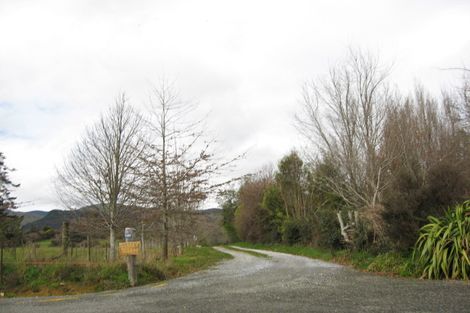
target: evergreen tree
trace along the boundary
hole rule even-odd
[[[9,210],[17,208],[15,202],[16,198],[11,195],[11,190],[19,186],[11,181],[9,177],[9,173],[11,170],[4,163],[5,158],[2,152],[0,152],[0,285],[4,284],[3,283],[3,250],[7,243],[16,237],[20,232],[20,228],[21,218],[9,214]]]

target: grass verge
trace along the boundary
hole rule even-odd
[[[104,263],[87,265],[68,263],[60,263],[36,265],[29,265],[25,263],[7,264],[5,271],[5,278],[4,285],[0,287],[7,297],[20,296],[68,295],[99,291],[120,289],[129,287],[126,265],[122,263]],[[181,256],[173,257],[167,262],[159,261],[143,264],[138,264],[138,285],[144,285],[182,276],[194,272],[206,269],[222,260],[233,258],[229,254],[223,253],[210,247],[188,247]]]
[[[246,250],[238,248],[234,246],[229,245],[225,245],[224,248],[235,251],[248,254],[257,257],[265,258],[269,258],[271,257],[265,254],[249,250]]]
[[[239,242],[232,245],[245,248],[260,249],[308,257],[313,259],[317,259],[351,266],[359,270],[376,273],[383,275],[409,277],[419,277],[419,273],[409,256],[405,256],[398,253],[391,252],[375,255],[367,252],[359,251],[340,250],[334,251],[319,248],[304,246],[292,246],[280,244],[258,244],[243,242]]]

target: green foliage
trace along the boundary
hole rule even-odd
[[[318,228],[318,242],[319,246],[326,248],[335,249],[339,249],[343,247],[339,224],[336,214],[333,210],[322,209],[317,212]]]
[[[261,172],[256,175],[250,176],[245,179],[238,192],[238,198],[239,204],[235,213],[235,227],[241,240],[253,242],[264,242],[269,241],[269,236],[272,226],[269,217],[268,210],[262,206],[263,198],[266,189],[273,184],[271,173],[267,172]]]
[[[309,244],[312,240],[312,228],[310,224],[307,220],[300,220],[288,219],[283,222],[282,228],[282,236],[283,242],[290,245],[299,244]]]
[[[368,252],[364,251],[339,250],[335,251],[313,247],[296,245],[294,246],[277,244],[267,245],[242,242],[234,244],[237,246],[254,249],[259,249],[298,255],[326,261],[332,261],[343,264],[348,264],[365,271],[404,276],[411,277],[417,276],[415,267],[410,257],[397,253],[390,253],[380,254],[376,256]]]
[[[302,216],[305,216],[306,192],[306,184],[305,184],[307,173],[306,169],[302,160],[297,153],[294,151],[282,158],[278,165],[278,170],[275,176],[276,183],[279,187],[282,197],[284,205],[284,209],[287,213],[288,217],[298,219]]]
[[[234,224],[235,217],[235,213],[238,206],[239,205],[238,200],[237,192],[234,190],[229,190],[220,195],[222,204],[223,214],[223,226],[229,238],[230,242],[234,242],[239,240]]]
[[[141,264],[138,269],[137,274],[138,272],[138,280],[139,284],[147,284],[156,281],[164,280],[166,279],[166,275],[162,269],[161,267],[156,264]]]
[[[167,277],[176,277],[199,270],[201,270],[213,265],[222,260],[232,258],[232,256],[228,254],[223,253],[214,249],[210,247],[190,247],[185,250],[183,255],[172,258],[170,262],[162,264],[162,269]]]
[[[8,264],[5,270],[5,283],[1,288],[8,291],[25,292],[31,291],[35,293],[44,289],[68,292],[72,286],[80,286],[89,291],[98,291],[125,288],[129,286],[127,270],[125,263],[106,263],[85,265],[68,263],[57,263],[38,265],[28,265],[23,263]],[[138,281],[139,285],[146,284],[182,275],[206,268],[224,259],[231,258],[231,256],[209,247],[189,247],[184,251],[183,255],[173,258],[168,262],[158,262],[137,264]]]
[[[408,259],[404,257],[400,254],[395,252],[386,252],[388,253],[380,254],[375,257],[371,263],[367,267],[368,271],[376,272],[391,273],[395,274],[400,275],[404,274],[408,269]]]
[[[265,212],[265,216],[263,219],[266,231],[266,233],[264,236],[264,242],[277,242],[281,240],[282,232],[282,225],[285,218],[282,196],[280,190],[276,184],[272,184],[265,189],[263,195],[262,203],[261,205]]]
[[[280,244],[256,244],[244,242],[240,242],[233,245],[246,248],[256,249],[260,249],[278,252],[304,256],[312,258],[326,261],[330,261],[333,259],[333,255],[331,251],[325,249],[313,247],[296,245],[295,246]]]
[[[422,270],[423,277],[440,279],[443,278],[462,279],[469,279],[470,269],[470,261],[469,257],[470,249],[470,201],[467,201],[462,204],[457,206],[453,209],[449,209],[443,218],[429,217],[429,223],[422,227],[415,248],[413,255],[413,259],[417,261]]]

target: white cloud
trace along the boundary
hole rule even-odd
[[[348,46],[354,46],[379,52],[386,63],[395,63],[392,79],[403,89],[410,90],[416,78],[436,91],[442,86],[452,84],[458,75],[440,69],[470,61],[470,41],[466,33],[470,27],[470,4],[466,1],[232,1],[51,1],[0,1],[0,149],[6,154],[8,163],[19,170],[13,175],[22,185],[17,194],[22,201],[32,201],[36,204],[24,209],[48,209],[57,206],[51,182],[55,169],[86,126],[91,123],[119,92],[126,91],[133,104],[142,108],[152,85],[163,75],[175,78],[183,96],[199,102],[203,110],[211,111],[209,126],[216,134],[222,150],[234,153],[249,149],[248,159],[240,163],[239,172],[251,171],[267,163],[275,162],[285,153],[302,143],[291,123],[297,107],[301,85],[305,80],[324,75],[329,66],[345,55]]]

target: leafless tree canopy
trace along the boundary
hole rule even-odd
[[[150,105],[149,118],[147,122],[151,140],[148,144],[143,159],[145,165],[142,172],[142,180],[143,205],[150,208],[162,210],[163,242],[163,258],[168,258],[168,244],[171,233],[176,234],[179,238],[186,233],[189,238],[192,233],[187,230],[191,228],[191,215],[184,213],[196,209],[199,205],[203,201],[220,186],[229,182],[215,183],[213,179],[231,164],[235,159],[224,162],[216,158],[213,152],[214,141],[206,138],[202,128],[202,120],[195,119],[194,114],[196,107],[191,104],[183,102],[171,84],[164,82],[154,90]]]
[[[58,170],[58,181],[57,186],[59,195],[65,204],[70,208],[78,208],[88,204],[98,211],[105,226],[110,230],[110,260],[115,259],[115,231],[125,217],[130,207],[134,206],[136,195],[140,192],[136,188],[141,177],[136,173],[139,168],[144,147],[144,142],[141,131],[143,124],[141,115],[133,110],[126,102],[125,96],[121,95],[107,113],[103,115],[97,123],[87,130],[84,136],[71,152],[63,167]]]
[[[323,156],[329,158],[340,171],[344,181],[329,180],[329,187],[339,194],[353,208],[365,207],[373,211],[378,209],[381,194],[387,183],[384,179],[384,172],[391,160],[379,154],[380,143],[383,136],[383,128],[387,105],[394,101],[391,96],[385,80],[388,74],[387,69],[381,68],[377,59],[369,55],[351,51],[348,61],[339,67],[331,69],[328,78],[305,86],[303,94],[303,113],[297,116],[298,129],[317,146],[317,156]]]
[[[414,173],[412,176],[418,187],[424,190],[432,183],[427,175],[438,175],[438,167],[442,173],[443,164],[468,168],[468,158],[464,157],[468,144],[468,80],[464,79],[464,84],[458,93],[443,93],[442,102],[427,94],[422,87],[418,86],[413,96],[402,97],[396,92],[391,92],[387,84],[388,68],[381,67],[378,59],[368,54],[351,50],[347,62],[330,70],[328,77],[306,85],[303,90],[303,110],[296,118],[296,124],[299,130],[313,145],[310,156],[319,162],[331,164],[337,173],[334,177],[323,177],[323,187],[341,197],[346,204],[345,210],[352,210],[345,216],[338,211],[338,221],[345,241],[351,241],[351,234],[358,225],[359,220],[367,221],[374,232],[374,239],[383,237],[385,232],[384,225],[385,205],[390,205],[392,190],[403,173]],[[465,195],[465,190],[460,190],[454,194]],[[459,197],[450,195],[448,202]]]

